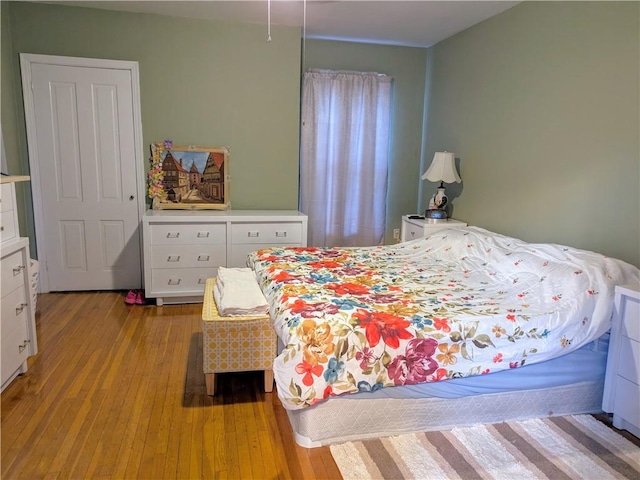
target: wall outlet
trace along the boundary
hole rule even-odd
[[[393,239],[397,241],[401,240],[400,239],[400,229],[397,228],[393,230]]]

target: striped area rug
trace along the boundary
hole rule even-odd
[[[474,478],[513,479],[565,479],[596,480],[616,478],[640,479],[640,448],[590,415],[578,415],[457,428],[447,431],[438,431],[339,444],[330,446],[332,455],[345,479],[470,479]]]

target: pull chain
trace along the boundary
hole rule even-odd
[[[268,31],[267,42],[271,42],[272,41],[271,36],[271,0],[267,0],[268,6]]]
[[[306,50],[306,27],[307,5],[307,0],[303,0],[303,29],[302,50],[302,54],[303,72],[304,70],[304,62]]]

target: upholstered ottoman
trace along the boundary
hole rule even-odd
[[[276,335],[268,315],[260,316],[246,316],[220,317],[214,299],[213,294],[216,278],[211,278],[206,280],[202,314],[203,348],[203,364],[207,391],[207,395],[215,395],[215,374],[220,373],[259,370],[264,370],[264,384],[265,392],[271,392],[273,388],[273,361],[276,355],[277,347]]]

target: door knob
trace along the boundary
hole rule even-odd
[[[129,200],[132,201],[134,200],[134,195],[130,195]]]

